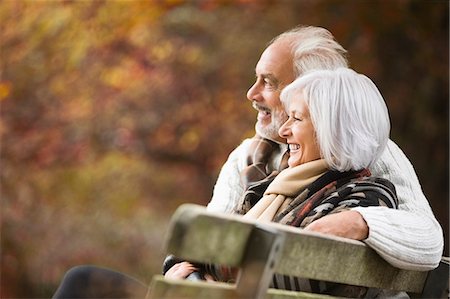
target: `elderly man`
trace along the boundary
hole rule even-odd
[[[232,152],[222,169],[214,189],[212,200],[208,205],[208,210],[239,214],[240,198],[256,184],[264,184],[264,180],[286,167],[287,149],[285,142],[278,134],[278,130],[287,118],[279,98],[282,89],[297,77],[311,70],[318,69],[333,69],[347,66],[344,50],[326,29],[315,27],[299,27],[282,34],[274,39],[262,54],[256,66],[256,81],[246,95],[258,112],[256,127],[257,136],[246,140]],[[419,270],[427,270],[435,268],[439,263],[443,248],[443,239],[442,230],[435,218],[422,191],[412,166],[404,154],[393,142],[389,141],[387,148],[377,164],[371,170],[373,175],[383,177],[394,183],[399,197],[399,210],[387,209],[376,207],[358,208],[324,217],[310,224],[306,229],[364,241],[390,263],[400,268]],[[143,297],[147,291],[145,284],[123,274],[106,269],[89,266],[80,266],[69,270],[53,298],[124,298]],[[185,277],[195,270],[189,263],[184,262],[175,265],[167,273],[172,277]]]

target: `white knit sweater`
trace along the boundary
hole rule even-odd
[[[441,227],[435,218],[429,204],[424,195],[413,167],[399,147],[393,142],[389,140],[386,150],[376,164],[371,169],[372,175],[388,179],[395,185],[399,201],[399,210],[380,207],[359,207],[354,209],[362,215],[369,227],[369,237],[363,241],[373,249],[390,264],[399,268],[413,270],[429,270],[437,267],[441,258],[443,247],[443,235]],[[208,206],[208,210],[213,211],[231,213],[243,194],[244,188],[240,180],[240,172],[245,166],[250,139],[245,139],[230,155],[222,168],[215,186],[212,199]],[[271,168],[277,170],[282,154],[286,149],[286,145],[280,145],[280,150],[273,154]]]

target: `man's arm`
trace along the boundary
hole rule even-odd
[[[208,211],[219,212],[232,213],[237,205],[244,191],[243,185],[240,179],[240,173],[245,165],[244,159],[246,156],[250,139],[246,139],[230,154],[226,162],[222,167],[215,185],[212,198],[207,207]]]
[[[428,202],[423,193],[412,165],[395,143],[389,141],[388,146],[376,165],[371,169],[372,175],[388,179],[395,185],[399,201],[399,209],[397,210],[380,207],[361,207],[355,208],[350,211],[324,217],[312,223],[309,230],[327,233],[362,240],[369,246],[379,253],[386,261],[399,268],[414,270],[429,270],[437,267],[441,258],[443,247],[443,236],[442,229],[433,214]],[[365,240],[364,235],[368,236]]]

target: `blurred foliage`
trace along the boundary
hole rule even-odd
[[[0,2],[1,48],[0,89],[1,185],[1,298],[51,297],[66,269],[78,264],[98,264],[127,272],[147,282],[160,270],[164,234],[170,214],[182,202],[207,203],[220,167],[231,150],[244,138],[252,135],[255,114],[244,96],[254,79],[254,67],[267,42],[277,34],[301,23],[327,27],[348,51],[352,67],[372,78],[379,87],[388,104],[392,120],[392,137],[410,158],[416,169],[426,194],[448,235],[448,66],[448,1],[349,1],[240,0],[64,1],[21,1],[5,0]]]

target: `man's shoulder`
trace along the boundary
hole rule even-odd
[[[386,178],[392,182],[393,182],[395,186],[402,185],[406,183],[410,184],[413,182],[418,184],[417,177],[413,166],[408,158],[400,148],[400,147],[391,140],[389,140],[387,146],[385,150],[381,156],[370,168],[372,175],[375,176]]]
[[[382,157],[388,155],[396,157],[404,157],[406,160],[407,158],[402,150],[393,140],[389,139],[388,138],[388,142],[384,151],[382,155]]]
[[[398,164],[402,164],[405,163],[409,164],[410,163],[408,158],[398,145],[393,141],[389,139],[385,149],[382,154],[379,158],[374,164],[379,166],[378,167],[382,166],[383,168],[387,167],[389,168],[393,167]]]
[[[247,153],[252,142],[252,139],[254,138],[247,138],[243,140],[237,147],[233,149],[232,154],[234,153],[234,154],[238,155],[242,154]]]
[[[228,157],[226,162],[225,162],[224,166],[229,167],[236,167],[240,169],[245,166],[245,162],[247,158],[252,139],[253,138],[246,138],[236,147],[232,150]]]

